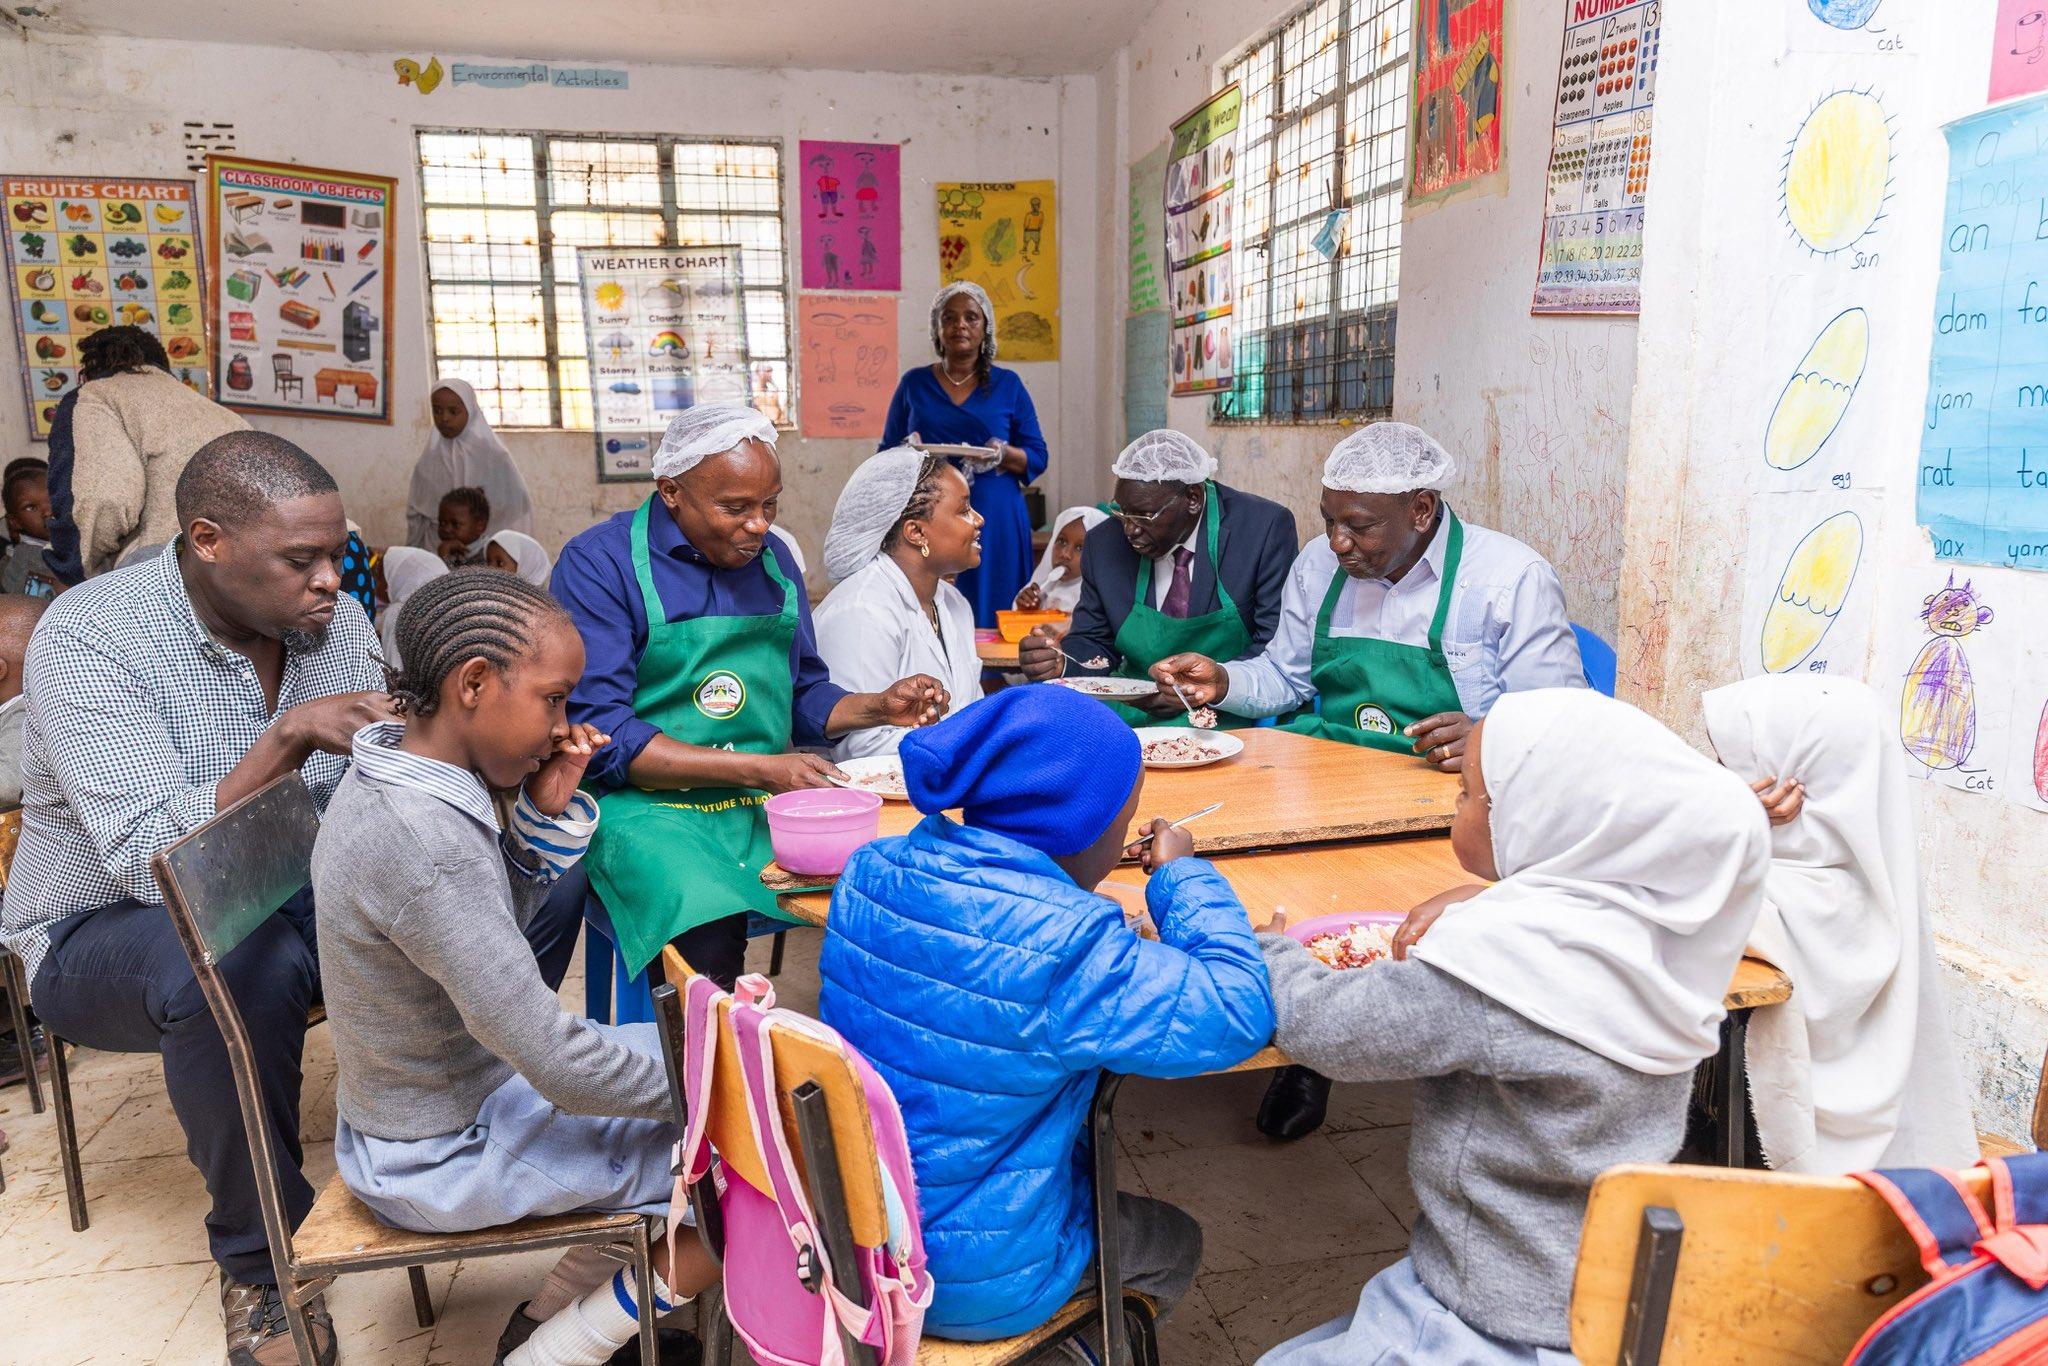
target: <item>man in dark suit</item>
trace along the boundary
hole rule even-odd
[[[1066,676],[1106,675],[1144,679],[1151,665],[1202,641],[1216,648],[1211,658],[1235,659],[1259,654],[1276,629],[1289,570],[1298,550],[1294,516],[1278,503],[1214,483],[1217,461],[1190,438],[1169,429],[1141,435],[1121,452],[1111,470],[1116,475],[1114,519],[1089,531],[1082,552],[1083,589],[1070,631],[1062,640],[1042,628],[1020,646],[1021,668],[1033,682]],[[1179,701],[1167,693],[1118,709],[1134,724],[1157,724],[1187,717]]]

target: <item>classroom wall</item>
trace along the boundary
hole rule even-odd
[[[1828,673],[1866,680],[1895,716],[1909,665],[1927,639],[1918,616],[1951,569],[1999,614],[1973,645],[1987,750],[1991,715],[2011,693],[1996,667],[2000,639],[2036,637],[2048,615],[2048,575],[1937,562],[1915,512],[1948,157],[1940,125],[1984,108],[1993,4],[1969,0],[1933,13],[1887,4],[1858,46],[1813,24],[1806,7],[1665,6],[1638,365],[1647,382],[1635,394],[1628,459],[1626,553],[1621,580],[1621,689],[1702,745],[1699,693],[1761,669],[1758,623],[1789,551],[1781,527],[1796,530],[1836,505],[1859,511],[1865,545],[1837,619],[1815,654]],[[1938,937],[1953,1026],[1972,1082],[1979,1129],[2025,1136],[2048,1033],[2048,938],[2042,934],[2039,870],[2048,859],[2048,818],[1993,791],[1958,791],[1908,757],[1921,878]],[[1821,257],[1788,233],[1779,192],[1787,145],[1816,101],[1842,88],[1875,93],[1890,117],[1891,186],[1875,229],[1852,249]],[[1816,329],[1846,306],[1868,309],[1871,341],[1867,365],[1840,425],[1809,466],[1780,474],[1759,458],[1769,418]],[[1973,757],[2001,784],[2003,754]],[[1828,471],[1818,492],[1799,475]]]
[[[402,535],[406,480],[430,429],[426,406],[432,364],[426,329],[414,128],[423,126],[776,136],[783,140],[787,249],[795,262],[796,142],[802,137],[902,142],[905,208],[899,361],[906,365],[929,360],[928,303],[938,285],[932,184],[942,180],[1056,179],[1061,237],[1062,362],[1017,366],[1035,400],[1053,454],[1047,497],[1062,498],[1069,483],[1092,490],[1086,446],[1100,402],[1096,332],[1086,322],[1097,292],[1094,223],[1097,213],[1095,78],[1032,79],[628,65],[629,90],[488,89],[447,83],[425,98],[395,81],[391,54],[322,53],[290,48],[37,36],[0,39],[0,170],[186,178],[181,125],[188,120],[233,122],[242,155],[395,176],[401,222],[411,229],[396,241],[392,426],[257,415],[251,421],[299,442],[328,464],[373,543]],[[534,494],[540,538],[554,546],[606,513],[638,502],[647,484],[599,485],[588,432],[506,431],[505,437]],[[834,501],[847,473],[874,447],[869,441],[803,439],[790,432],[782,443],[787,487],[782,516],[816,566]],[[0,392],[0,446],[13,455],[27,448],[26,414],[18,397]],[[12,339],[0,343],[0,363],[13,381],[19,361]]]
[[[1451,450],[1462,469],[1451,495],[1464,515],[1527,541],[1558,566],[1573,618],[1611,638],[1615,630],[1629,405],[1635,377],[1636,320],[1530,316],[1561,36],[1562,6],[1510,3],[1503,92],[1505,173],[1494,182],[1405,212],[1393,417],[1425,427]],[[1109,210],[1096,247],[1107,305],[1098,323],[1097,349],[1119,378],[1100,395],[1098,442],[1111,452],[1122,446],[1122,301],[1126,278],[1123,206],[1129,166],[1168,138],[1170,126],[1217,88],[1219,63],[1300,7],[1297,0],[1167,0],[1146,17],[1136,38],[1097,71],[1102,109],[1120,111],[1103,140],[1098,201]],[[1201,440],[1222,462],[1224,479],[1293,507],[1304,540],[1322,530],[1317,507],[1321,462],[1348,426],[1213,423],[1207,396],[1169,399],[1169,423]]]

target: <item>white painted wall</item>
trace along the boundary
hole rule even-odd
[[[1504,184],[1468,191],[1439,204],[1409,207],[1404,228],[1394,416],[1429,429],[1457,457],[1463,469],[1451,496],[1471,519],[1521,538],[1553,561],[1562,576],[1572,617],[1611,638],[1615,630],[1628,410],[1635,377],[1635,320],[1530,316],[1562,23],[1562,6],[1520,3],[1507,6]],[[1096,249],[1109,306],[1098,321],[1097,347],[1118,369],[1118,384],[1102,393],[1097,439],[1109,453],[1122,444],[1121,351],[1127,166],[1166,139],[1171,124],[1216,88],[1218,64],[1298,8],[1300,0],[1173,0],[1156,7],[1131,42],[1097,72],[1103,111],[1122,110],[1103,139],[1099,202],[1110,208]],[[1222,461],[1223,479],[1291,505],[1305,539],[1321,530],[1317,504],[1321,461],[1347,428],[1336,425],[1212,424],[1208,397],[1169,399],[1169,423],[1201,440]]]
[[[902,142],[905,197],[900,357],[906,365],[929,360],[928,302],[937,285],[933,183],[943,180],[1056,179],[1061,233],[1063,362],[1018,366],[1032,393],[1053,452],[1047,497],[1058,499],[1071,479],[1087,485],[1094,454],[1086,448],[1101,401],[1096,332],[1087,324],[1098,289],[1093,225],[1097,215],[1095,78],[1035,79],[631,66],[629,91],[490,90],[446,84],[426,98],[394,81],[390,54],[319,53],[300,49],[101,38],[0,38],[0,168],[24,172],[186,177],[180,125],[188,120],[233,122],[244,155],[395,176],[401,223],[410,228],[396,243],[392,426],[261,416],[251,420],[298,442],[328,464],[373,543],[402,534],[406,480],[427,434],[431,360],[425,320],[414,127],[432,126],[773,136],[783,139],[788,251],[795,262],[796,154],[801,136]],[[644,498],[647,485],[598,485],[591,437],[585,432],[510,431],[504,434],[534,493],[541,538],[554,546],[606,513]],[[872,442],[800,439],[791,432],[783,442],[786,485],[783,518],[817,562],[837,490]],[[26,415],[18,398],[0,391],[0,450],[27,449]],[[0,342],[0,363],[11,375],[20,361],[11,340]]]

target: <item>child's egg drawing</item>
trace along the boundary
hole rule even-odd
[[[1839,614],[1854,579],[1863,540],[1861,522],[1855,513],[1846,511],[1831,516],[1810,530],[1794,549],[1785,566],[1763,624],[1761,636],[1762,663],[1766,671],[1779,674],[1798,666],[1816,649]]]
[[[1863,308],[1850,308],[1837,315],[1818,333],[1785,385],[1772,412],[1765,438],[1765,461],[1776,470],[1796,469],[1815,456],[1840,422],[1864,371],[1869,349],[1869,320]]]

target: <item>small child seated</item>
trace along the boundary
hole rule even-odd
[[[354,736],[353,761],[323,819],[311,862],[324,990],[339,1070],[335,1159],[347,1187],[385,1222],[411,1230],[452,1233],[570,1211],[663,1213],[670,1202],[674,1123],[654,1026],[601,1026],[566,1011],[544,981],[523,931],[559,875],[579,859],[597,820],[594,802],[576,790],[591,754],[607,737],[565,720],[565,700],[583,671],[584,648],[565,612],[542,591],[511,576],[477,572],[439,577],[418,590],[400,613],[398,635],[406,666],[391,682],[405,722],[373,724]],[[572,1252],[551,1282],[555,1302],[515,1316],[506,1340],[532,1332],[505,1360],[511,1363],[600,1363],[635,1334],[639,1287],[631,1273]],[[685,1239],[673,1267],[657,1256],[655,1302],[662,1311],[711,1282],[716,1270],[695,1239]],[[508,829],[500,831],[491,791],[518,792]]]
[[[907,836],[878,839],[855,852],[835,888],[820,964],[819,1011],[888,1081],[900,1105],[916,1174],[934,1297],[924,1324],[936,1336],[984,1341],[1030,1330],[1048,1319],[1079,1287],[1095,1256],[1084,1121],[1101,1071],[1174,1078],[1230,1067],[1266,1044],[1274,1022],[1264,973],[1244,909],[1223,876],[1193,853],[1189,835],[1153,821],[1147,900],[1160,940],[1148,942],[1128,927],[1118,904],[1093,890],[1120,860],[1144,778],[1137,738],[1106,706],[1058,687],[1026,686],[1003,691],[903,740],[900,752],[911,800],[927,818]],[[1173,1205],[1120,1193],[1123,1280],[1167,1309],[1184,1294],[1200,1264],[1201,1226]],[[959,807],[963,824],[939,814]]]
[[[49,604],[46,598],[16,595],[0,597],[0,813],[20,808],[22,797],[22,770],[25,700],[22,675],[25,656],[35,625]]]
[[[537,539],[518,531],[507,529],[493,533],[484,550],[484,563],[490,568],[515,575],[534,585],[544,588],[548,586],[552,565],[552,559]]]
[[[484,564],[483,540],[490,524],[491,506],[481,487],[458,487],[443,495],[438,508],[439,554],[451,568]]]
[[[45,600],[55,597],[62,583],[45,556],[51,547],[48,525],[52,514],[46,463],[25,459],[9,463],[0,492],[0,504],[4,504],[7,525],[13,540],[0,564],[0,593],[25,595]]]
[[[1078,603],[1082,588],[1082,550],[1086,532],[1107,519],[1107,514],[1096,508],[1076,506],[1065,510],[1053,521],[1047,546],[1034,571],[1032,578],[1017,594],[1013,605],[1020,611],[1042,610],[1072,613]]]
[[[1396,936],[1394,961],[1334,972],[1285,935],[1261,935],[1278,1011],[1277,1045],[1300,1062],[1341,1081],[1416,1080],[1408,1164],[1420,1210],[1407,1256],[1364,1286],[1356,1311],[1273,1348],[1260,1366],[1436,1366],[1437,1362],[1570,1364],[1569,1302],[1581,1224],[1594,1177],[1614,1164],[1668,1162],[1681,1145],[1695,1064],[1717,1051],[1723,998],[1759,909],[1769,849],[1765,818],[1748,788],[1641,711],[1582,688],[1507,693],[1467,738],[1451,841],[1460,864],[1494,886],[1461,888],[1423,902]]]

